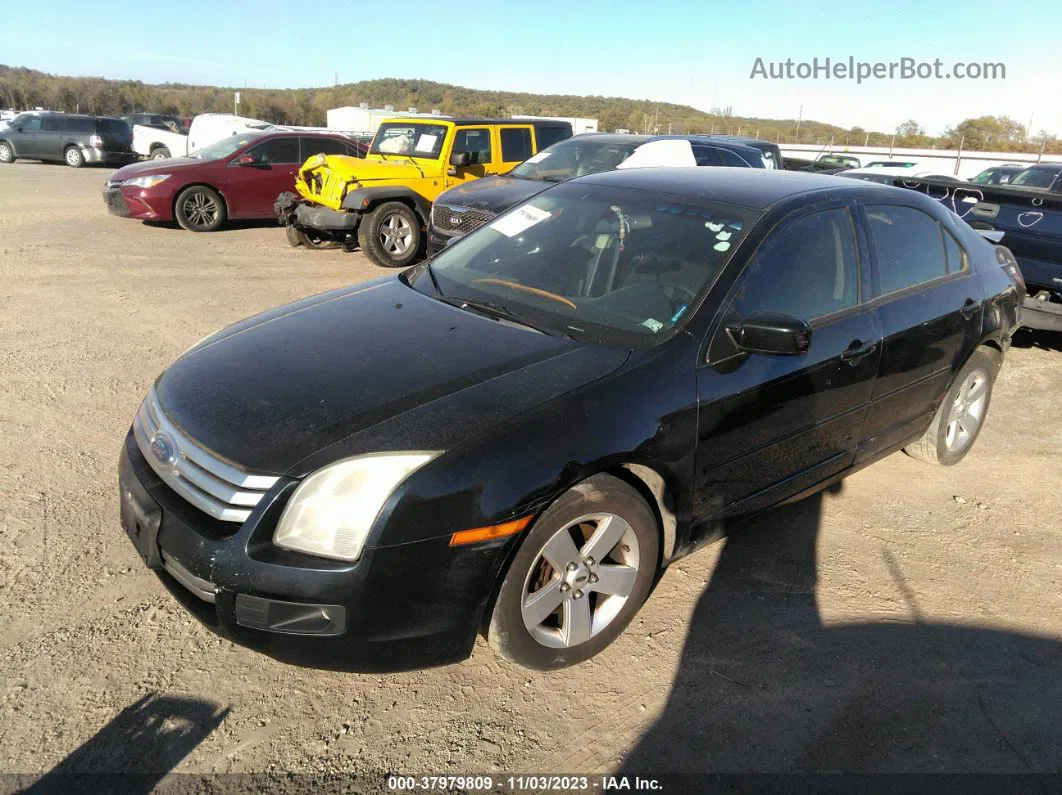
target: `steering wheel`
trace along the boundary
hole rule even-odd
[[[512,289],[525,292],[559,302],[573,310],[577,310],[577,305],[569,299],[554,293],[538,288],[532,287],[504,279],[494,278],[480,278],[474,280],[474,283],[479,283],[496,285],[508,287]]]

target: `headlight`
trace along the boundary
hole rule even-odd
[[[149,188],[153,187],[170,178],[171,175],[165,174],[153,175],[133,178],[125,181],[124,185],[132,187]]]
[[[274,543],[279,547],[346,561],[354,561],[359,558],[370,530],[384,504],[399,484],[414,471],[438,456],[441,452],[405,452],[372,454],[346,459],[324,467],[308,476],[296,489],[282,515],[274,534]]]

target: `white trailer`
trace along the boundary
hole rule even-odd
[[[438,110],[434,110],[429,114],[419,113],[415,107],[405,111],[397,111],[393,107],[377,108],[370,108],[364,103],[358,107],[348,106],[327,110],[326,115],[328,129],[349,134],[373,135],[379,127],[381,122],[389,118],[417,116],[442,116]]]

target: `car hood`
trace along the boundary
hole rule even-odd
[[[501,176],[474,180],[446,191],[436,199],[436,203],[448,206],[461,206],[498,213],[502,212],[522,201],[550,187],[556,183],[540,180],[532,180]]]
[[[122,181],[141,176],[147,176],[157,174],[171,174],[175,171],[185,170],[196,167],[201,167],[213,161],[205,161],[198,158],[184,157],[176,157],[163,160],[150,160],[125,166],[115,171],[109,178],[113,181]]]
[[[351,438],[375,426],[375,444],[397,449],[446,449],[507,418],[608,374],[623,364],[630,351],[587,344],[534,331],[470,313],[421,294],[395,276],[311,298],[241,322],[204,341],[173,363],[155,382],[159,402],[167,417],[197,442],[250,470],[302,476],[301,462],[312,457],[316,466],[352,453]]]

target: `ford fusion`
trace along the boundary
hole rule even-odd
[[[479,633],[506,659],[540,670],[572,665],[599,653],[621,634],[663,568],[770,506],[814,492],[900,448],[924,462],[952,465],[968,454],[984,421],[1024,292],[1014,260],[926,195],[844,178],[757,169],[693,168],[620,171],[578,178],[541,192],[427,261],[401,274],[319,295],[242,321],[199,342],[162,373],[145,399],[125,441],[119,465],[121,521],[137,551],[175,597],[217,633],[285,661],[346,670],[394,670],[456,661],[468,656]]]

